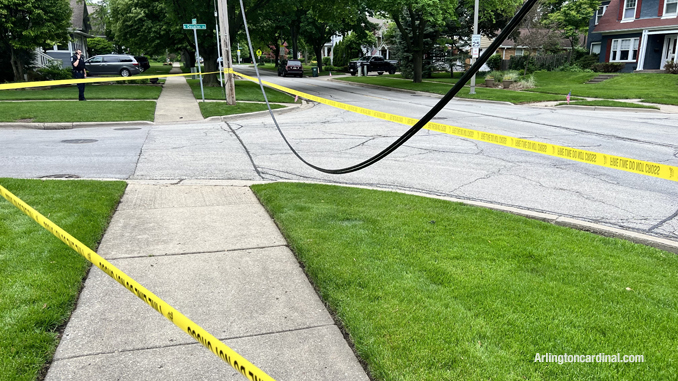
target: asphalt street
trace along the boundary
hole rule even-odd
[[[384,189],[401,190],[480,201],[551,213],[662,237],[678,241],[678,188],[674,182],[566,160],[423,130],[393,154],[375,165],[359,172],[346,175],[327,175],[306,167],[287,147],[270,119],[270,115],[227,123],[191,123],[148,126],[102,127],[55,131],[0,128],[0,176],[25,178],[78,176],[83,178],[177,180],[194,179],[249,180],[298,180],[370,186]],[[678,114],[555,109],[460,100],[453,100],[434,120],[445,124],[678,166]],[[312,105],[307,108],[277,117],[282,130],[299,154],[313,164],[328,168],[339,168],[363,161],[386,147],[406,130],[406,126],[374,119],[323,105]],[[311,94],[372,109],[415,118],[423,116],[439,99],[405,92],[366,88],[314,78],[281,78],[266,72],[264,79]],[[253,69],[235,68],[251,75]]]

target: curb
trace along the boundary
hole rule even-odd
[[[135,125],[152,125],[155,123],[148,121],[123,121],[119,122],[78,122],[56,123],[0,123],[0,128],[20,128],[27,129],[50,130],[59,130],[79,128],[100,127],[111,127]]]
[[[319,184],[332,185],[357,188],[386,191],[390,191],[424,197],[438,199],[505,212],[520,216],[545,222],[556,225],[592,233],[597,235],[623,239],[635,243],[657,248],[666,251],[678,254],[678,242],[669,239],[653,236],[646,234],[575,219],[570,217],[541,212],[527,210],[516,207],[507,206],[485,202],[460,199],[451,197],[440,196],[418,192],[395,189],[381,188],[366,186],[336,183],[305,181],[281,180],[279,182]]]
[[[640,108],[620,107],[595,106],[566,105],[555,105],[554,108],[571,109],[583,110],[598,111],[608,111],[631,112],[661,112],[661,110],[659,109]]]
[[[147,121],[122,121],[120,122],[78,122],[56,123],[0,123],[0,129],[3,128],[46,130],[62,130],[80,128],[105,127],[124,127],[132,125],[144,125],[151,126],[158,125],[177,124],[175,123],[158,123]],[[216,116],[207,118],[201,121],[186,121],[192,123],[217,122],[254,118],[268,115],[268,110],[224,116]],[[274,114],[280,115],[299,110],[305,110],[315,105],[302,99],[302,105],[291,105],[284,108],[272,110]],[[180,124],[186,122],[176,122]]]
[[[215,116],[207,118],[203,121],[208,122],[225,122],[246,119],[258,118],[263,116],[270,115],[268,109],[263,111],[259,111],[248,113],[228,115],[226,116]],[[301,105],[294,104],[281,109],[270,110],[276,115],[281,115],[296,111],[304,110],[312,107],[315,105],[303,99]]]
[[[425,96],[433,98],[442,99],[443,95],[432,93],[417,91],[400,89],[377,85],[359,83],[347,81],[343,81],[332,79],[328,79],[328,81],[347,84],[355,86],[377,89],[391,91],[396,91],[398,92],[416,95]],[[501,101],[496,101],[480,99],[462,98],[458,98],[456,97],[451,100],[458,101],[465,101],[482,103],[501,104],[506,105],[517,106],[511,102]]]

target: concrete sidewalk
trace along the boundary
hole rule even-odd
[[[98,250],[102,256],[277,380],[369,380],[337,326],[312,287],[273,221],[244,182],[186,181],[177,186],[165,182],[131,182]],[[195,380],[199,379],[246,380],[243,376],[97,268],[92,268],[47,375],[46,380],[159,380]]]
[[[157,102],[154,123],[164,123],[190,121],[202,121],[203,117],[198,104],[189,85],[188,84],[185,77],[168,77],[164,85],[160,96]],[[171,70],[169,74],[178,74],[183,73],[176,62]]]

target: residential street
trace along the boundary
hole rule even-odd
[[[678,189],[673,182],[550,157],[424,130],[389,157],[365,170],[347,175],[325,175],[306,166],[296,158],[284,144],[269,115],[230,123],[192,123],[121,128],[100,127],[54,131],[0,128],[0,161],[7,164],[0,167],[0,177],[34,177],[74,175],[84,178],[144,179],[286,180],[317,181],[393,189],[482,201],[560,215],[678,240]],[[470,101],[453,101],[434,119],[445,124],[678,166],[678,115],[655,112],[595,111],[545,108]],[[405,131],[407,127],[320,105],[311,105],[304,109],[279,116],[280,127],[298,152],[311,163],[328,168],[340,168],[363,161],[383,149]],[[329,99],[404,116],[421,117],[436,102],[436,98],[403,92],[371,89],[315,78],[280,78],[269,72],[264,72],[266,80]],[[64,143],[73,139],[96,139],[90,143]],[[252,76],[254,71],[243,66],[235,69]]]

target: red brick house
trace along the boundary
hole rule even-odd
[[[678,61],[677,53],[678,37],[678,0],[605,0],[592,18],[589,29],[588,47],[592,53],[600,53],[600,62],[613,62],[624,63],[623,72],[663,70],[665,64],[670,61]]]

